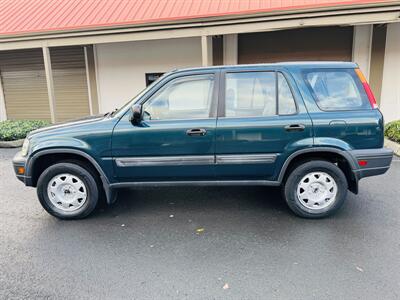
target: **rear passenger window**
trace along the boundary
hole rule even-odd
[[[225,117],[244,117],[267,116],[271,116],[276,114],[276,95],[275,90],[276,86],[275,81],[275,72],[245,72],[243,73],[228,73],[226,76],[226,87],[225,96],[226,100],[225,104],[226,106]]]
[[[319,107],[324,110],[346,110],[371,109],[367,96],[353,69],[343,69],[341,70],[317,70],[305,73],[305,79]]]
[[[279,106],[278,104],[279,110],[279,114],[282,115],[286,115],[295,114],[297,110],[296,107],[295,101],[292,93],[287,81],[283,75],[284,74],[278,73],[278,89],[279,93],[278,96]]]
[[[257,117],[276,116],[279,109],[279,114],[292,114],[296,113],[296,107],[294,99],[289,86],[285,78],[281,73],[269,72],[245,72],[241,73],[230,73],[226,74],[225,105],[225,117]],[[279,92],[275,91],[278,86]],[[279,106],[277,104],[279,100]]]

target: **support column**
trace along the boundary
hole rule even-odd
[[[212,36],[201,36],[201,40],[202,56],[202,66],[212,66],[213,64],[213,53]]]
[[[84,49],[85,58],[85,62],[87,81],[88,93],[89,101],[90,115],[94,115],[99,113],[99,107],[97,89],[95,65],[94,56],[94,51],[92,46],[85,46]]]
[[[400,22],[396,23],[391,23],[387,25],[387,29],[385,53],[383,75],[381,102],[380,108],[384,116],[386,122],[400,119]]]
[[[236,34],[229,34],[223,36],[223,61],[224,65],[233,65],[238,64],[238,35]]]
[[[353,42],[353,54],[352,60],[358,64],[361,70],[365,76],[367,80],[369,80],[370,70],[371,52],[373,25],[354,25]]]
[[[90,115],[93,115],[92,95],[91,89],[91,87],[90,89],[91,83],[89,71],[88,54],[88,50],[87,46],[85,46],[83,47],[84,51],[85,65],[86,74],[87,86],[88,92],[89,110]]]
[[[98,112],[105,113],[102,102],[101,92],[99,84],[100,84],[99,75],[99,70],[98,53],[96,44],[93,44],[93,52],[92,50],[93,58],[93,65],[91,69],[93,70],[93,74],[94,82],[93,80],[95,91],[92,91],[96,94],[97,102],[96,100]]]
[[[1,77],[1,73],[0,75],[0,121],[3,121],[7,119],[6,108],[5,103],[5,99],[3,87]]]
[[[53,78],[51,61],[49,48],[47,47],[42,47],[44,62],[45,71],[46,77],[47,87],[49,102],[51,117],[51,122],[54,123],[56,122],[56,112],[55,114],[56,108]]]

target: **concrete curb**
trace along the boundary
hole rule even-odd
[[[0,141],[0,148],[14,148],[21,147],[23,145],[24,139],[18,139],[20,140],[10,141]]]
[[[399,144],[395,142],[385,138],[384,145],[389,148],[393,150],[395,155],[399,156],[400,158],[400,144]]]

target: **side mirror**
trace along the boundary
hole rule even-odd
[[[131,111],[132,112],[130,122],[135,125],[139,124],[142,120],[143,114],[142,108],[142,105],[138,104],[136,104],[132,106]]]

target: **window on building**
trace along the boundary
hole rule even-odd
[[[147,73],[145,74],[146,86],[149,86],[151,84],[163,75],[165,73]]]
[[[148,120],[190,119],[195,119],[208,118],[210,114],[212,95],[214,83],[214,75],[198,75],[194,76],[183,77],[175,79],[168,83],[144,104],[144,118]]]

